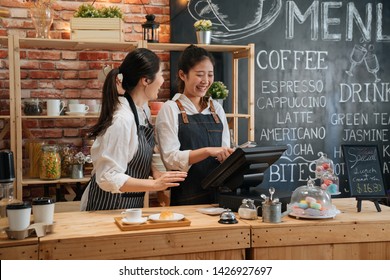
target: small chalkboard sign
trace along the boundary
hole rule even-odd
[[[355,197],[358,201],[358,210],[360,213],[361,204],[361,200],[370,200],[374,201],[378,211],[380,211],[378,202],[379,198],[386,196],[378,150],[378,147],[374,145],[342,145],[345,164],[348,177],[351,197]]]

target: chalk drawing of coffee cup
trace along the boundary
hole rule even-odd
[[[212,35],[212,39],[214,42],[225,43],[236,41],[253,35],[266,29],[275,21],[281,10],[282,4],[282,0],[245,0],[245,4],[238,4],[236,0],[190,0],[188,3],[188,10],[190,14],[195,20],[202,19],[208,19],[212,21],[214,29]],[[265,7],[267,7],[268,13],[264,13]]]

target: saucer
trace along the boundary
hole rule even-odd
[[[132,225],[138,224],[142,224],[146,222],[147,221],[147,217],[142,217],[141,219],[135,220],[130,220],[132,221],[125,219],[127,218],[123,218],[121,219],[122,223],[127,224],[134,224]]]
[[[212,215],[212,216],[215,215],[219,215],[227,209],[215,207],[210,207],[208,208],[201,208],[195,209],[199,212],[203,214]]]
[[[65,114],[72,116],[84,116],[89,112],[74,112],[66,111]]]

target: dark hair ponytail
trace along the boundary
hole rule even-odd
[[[90,130],[90,136],[95,137],[103,134],[112,123],[113,117],[119,103],[117,84],[117,78],[118,74],[122,74],[122,87],[129,95],[137,85],[141,78],[146,78],[153,82],[160,69],[160,58],[151,50],[144,48],[138,48],[131,52],[128,53],[121,65],[116,69],[112,69],[107,75],[103,86],[102,109],[98,121]]]
[[[107,75],[104,83],[102,92],[103,92],[102,100],[101,111],[99,118],[96,124],[91,128],[89,133],[90,137],[95,137],[99,135],[104,133],[108,127],[112,124],[113,115],[117,106],[119,102],[117,84],[116,80],[119,73],[119,69],[114,67]]]

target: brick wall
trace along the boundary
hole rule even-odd
[[[82,52],[47,50],[36,50],[30,49],[21,51],[21,76],[22,98],[58,98],[63,100],[74,99],[80,99],[84,100],[100,98],[102,83],[97,80],[98,73],[106,63],[117,67],[127,53],[97,51]],[[146,13],[152,13],[156,15],[156,20],[161,23],[160,28],[160,42],[169,42],[170,35],[169,18],[169,0],[128,0],[97,0],[95,6],[107,6],[114,5],[120,7],[124,14],[124,41],[142,40],[142,29],[141,25],[145,20]],[[55,120],[47,121],[25,120],[23,124],[30,136],[59,140],[80,145],[86,127],[90,126],[93,120],[69,120],[63,121]],[[0,20],[0,37],[15,33],[22,37],[35,37],[35,31],[29,13],[29,4],[23,0],[0,0],[0,6],[9,11],[10,16]],[[77,8],[84,3],[92,3],[92,1],[66,1],[56,0],[53,5],[55,15],[50,34],[51,38],[58,39],[70,39],[70,19]],[[8,58],[7,47],[1,46],[0,51],[0,115],[9,115],[9,105]],[[159,95],[159,99],[166,100],[169,96],[169,53],[158,53],[164,63],[164,76],[166,81]],[[2,141],[0,138],[0,148],[7,148],[7,134]],[[6,121],[0,119],[0,130],[6,125]]]
[[[80,99],[84,101],[101,98],[102,83],[96,78],[105,64],[118,66],[126,54],[122,52],[88,51],[71,51],[22,49],[21,54],[21,78],[22,98],[38,98],[42,100],[49,98],[56,98],[66,101],[72,99]],[[97,0],[94,6],[113,5],[120,7],[124,14],[124,41],[142,40],[142,25],[148,12],[156,15],[156,21],[160,22],[160,42],[169,42],[170,35],[169,16],[169,0],[126,0]],[[79,119],[23,119],[23,142],[26,143],[29,138],[37,138],[60,144],[71,144],[81,149],[86,130],[94,123],[95,119]],[[28,4],[22,0],[0,0],[0,7],[9,11],[10,17],[0,19],[0,36],[6,36],[10,34],[17,34],[21,37],[34,38],[36,34],[30,17]],[[70,21],[75,10],[83,3],[92,3],[92,1],[66,1],[56,0],[53,6],[55,14],[50,33],[52,39],[70,39]],[[8,53],[7,46],[0,46],[0,115],[9,115],[9,105],[10,93],[9,88]],[[160,51],[159,55],[163,62],[165,82],[159,96],[159,100],[166,100],[170,96],[169,65],[169,54]],[[9,148],[9,133],[4,133],[6,127],[9,123],[8,119],[0,118],[0,149]],[[29,166],[27,154],[24,150],[24,170]]]

